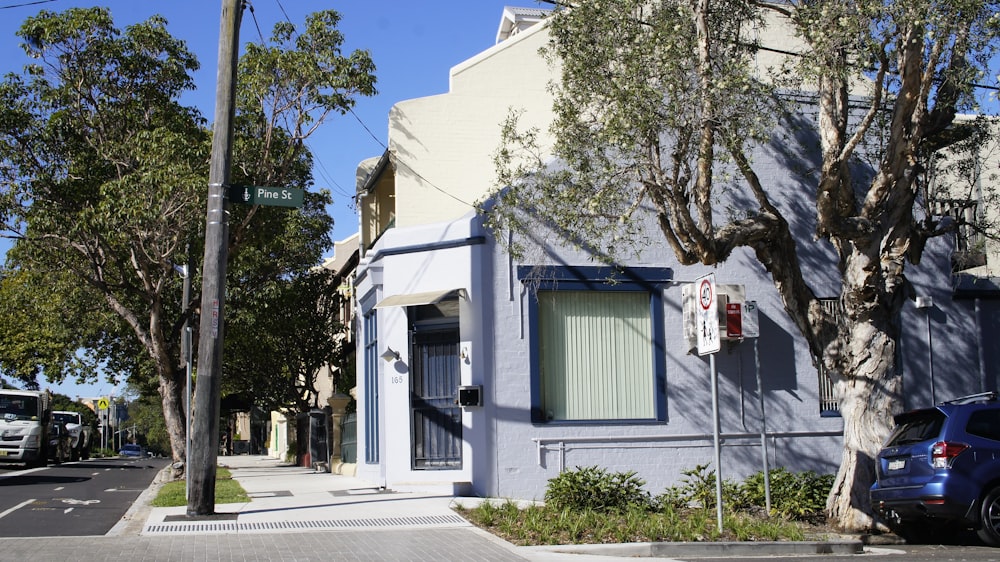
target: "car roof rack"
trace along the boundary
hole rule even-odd
[[[980,401],[995,401],[999,395],[994,391],[989,391],[965,396],[943,402],[941,404],[955,405],[959,405],[972,403]]]

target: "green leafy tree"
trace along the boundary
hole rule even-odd
[[[658,234],[682,264],[718,264],[743,247],[771,274],[785,309],[807,343],[815,361],[834,377],[844,420],[843,459],[828,501],[828,515],[846,529],[865,529],[874,523],[867,492],[874,477],[871,460],[891,427],[893,414],[900,409],[901,373],[896,366],[901,308],[910,294],[904,274],[907,264],[918,264],[927,240],[951,230],[920,206],[918,177],[928,149],[953,124],[957,111],[973,109],[973,83],[983,74],[996,47],[996,2],[981,0],[829,0],[764,3],[740,0],[695,0],[691,2],[649,2],[642,0],[582,0],[552,17],[549,53],[559,69],[550,136],[521,129],[514,120],[505,127],[506,143],[498,155],[502,193],[491,219],[494,227],[522,232],[532,227],[525,217],[539,216],[573,240],[584,240],[608,260],[656,235],[644,229],[640,209],[652,208]],[[809,263],[800,259],[801,243],[791,227],[799,217],[784,216],[776,186],[762,182],[752,152],[770,142],[771,130],[787,114],[799,111],[779,89],[814,93],[814,129],[822,157],[811,177],[817,240],[837,258],[831,264],[840,275],[842,313],[836,316],[824,308],[810,283]],[[766,53],[754,38],[767,22],[785,25],[787,44],[767,46],[800,54],[786,57],[783,76],[764,76],[755,58]],[[871,159],[873,173],[859,172],[861,158]]]
[[[9,338],[1,344],[19,352],[0,362],[8,378],[88,376],[75,359],[84,358],[113,376],[124,377],[144,395],[158,393],[174,460],[183,459],[185,438],[183,406],[186,373],[180,354],[181,329],[186,319],[196,326],[198,295],[193,293],[188,310],[181,310],[181,282],[174,266],[194,262],[202,252],[209,141],[205,123],[196,110],[179,105],[178,96],[193,85],[190,74],[198,64],[183,42],[171,36],[160,16],[118,31],[105,8],[42,12],[26,21],[19,32],[31,62],[22,75],[7,75],[0,87],[0,216],[15,240],[0,289],[25,301],[49,294],[32,312],[40,321],[14,317],[0,321],[0,336],[16,335],[20,321],[26,339]],[[276,48],[249,47],[240,68],[247,87],[240,92],[233,180],[238,183],[310,188],[312,159],[304,142],[315,129],[295,129],[291,123],[320,123],[329,111],[347,111],[356,96],[374,94],[373,66],[366,52],[340,55],[341,36],[333,29],[339,19],[333,11],[310,15],[306,30],[296,37],[289,24],[279,24],[287,41]],[[308,192],[301,210],[233,206],[228,284],[269,282],[313,267],[330,245],[329,193]],[[32,341],[45,342],[36,361],[28,351]],[[194,289],[200,287],[200,271],[191,271]],[[274,54],[263,62],[257,52]],[[286,51],[307,47],[296,56]]]
[[[233,308],[245,312],[228,318],[227,329],[231,327],[235,332],[256,335],[229,341],[226,362],[227,370],[231,374],[223,391],[230,394],[246,394],[247,388],[253,388],[253,403],[264,411],[283,411],[288,415],[326,406],[318,402],[317,380],[328,366],[342,366],[345,353],[343,335],[346,331],[339,314],[344,298],[338,290],[343,278],[328,270],[319,268],[290,279],[282,279],[263,285],[244,285],[228,294],[231,301],[238,304]]]
[[[140,443],[145,445],[148,450],[157,454],[169,453],[171,449],[170,438],[165,426],[162,408],[162,401],[158,400],[156,396],[141,396],[127,404],[128,418],[126,425],[134,427]]]

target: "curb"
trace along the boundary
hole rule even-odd
[[[835,555],[853,555],[863,553],[864,544],[859,540],[839,540],[834,541],[762,542],[667,542],[578,545],[565,545],[518,547],[530,552],[546,552],[566,554],[583,554],[634,558],[714,557]]]
[[[169,464],[161,470],[146,489],[140,494],[122,517],[104,536],[110,537],[128,535],[140,535],[152,510],[151,502],[155,498],[163,484],[170,481],[169,472],[173,467]]]

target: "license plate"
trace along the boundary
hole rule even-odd
[[[3,457],[8,456],[8,451],[4,450],[0,450],[0,457]]]
[[[888,463],[887,468],[888,470],[892,471],[904,469],[906,465],[906,461],[902,459],[896,459],[898,460],[893,460]]]

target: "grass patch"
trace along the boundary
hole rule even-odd
[[[216,473],[215,504],[236,503],[250,502],[250,498],[240,484],[232,478],[231,472],[227,468],[218,467]],[[164,484],[155,498],[151,503],[154,507],[175,507],[187,505],[185,479]]]
[[[475,525],[514,544],[522,546],[538,545],[643,542],[763,541],[799,541],[813,534],[810,524],[778,517],[765,518],[748,513],[738,512],[724,515],[723,533],[718,533],[717,514],[714,508],[687,508],[679,509],[669,506],[653,511],[637,507],[621,511],[602,511],[590,509],[561,509],[548,506],[532,506],[522,509],[512,502],[497,504],[483,502],[478,507],[470,509],[459,506],[455,510]]]

